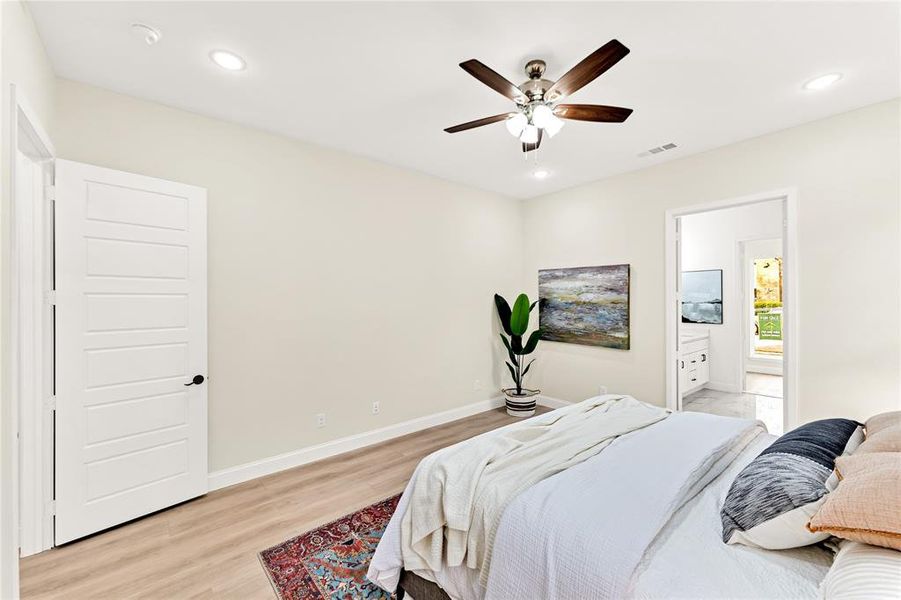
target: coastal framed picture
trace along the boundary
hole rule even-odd
[[[723,270],[712,270],[682,271],[682,323],[723,324],[723,289],[722,278]]]
[[[539,270],[539,313],[541,336],[544,340],[629,350],[630,344],[630,264],[555,269]]]

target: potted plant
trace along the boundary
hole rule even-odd
[[[534,360],[529,361],[526,365],[526,357],[535,351],[540,335],[540,330],[533,331],[524,344],[523,339],[528,329],[530,312],[538,302],[530,303],[527,294],[519,294],[512,308],[502,296],[495,294],[494,298],[497,311],[504,332],[500,336],[508,353],[509,359],[506,363],[515,386],[503,389],[508,414],[518,417],[525,417],[534,415],[537,397],[541,390],[532,390],[524,388],[522,383]]]

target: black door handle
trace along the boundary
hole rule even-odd
[[[191,383],[187,383],[183,386],[199,385],[203,383],[205,379],[204,376],[198,374],[194,376]]]

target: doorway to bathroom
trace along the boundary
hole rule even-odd
[[[790,251],[789,194],[763,196],[669,212],[667,221],[672,244],[668,243],[667,284],[677,301],[667,307],[668,351],[675,369],[667,374],[669,406],[677,409],[762,420],[772,434],[781,434],[793,421],[795,396],[791,394],[792,376],[785,367],[794,360],[789,332],[793,314],[789,305],[794,277]]]

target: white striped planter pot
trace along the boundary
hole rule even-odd
[[[521,395],[517,395],[515,388],[502,389],[504,394],[507,413],[512,416],[517,417],[528,417],[534,415],[538,396],[541,390],[530,390],[523,388]]]

